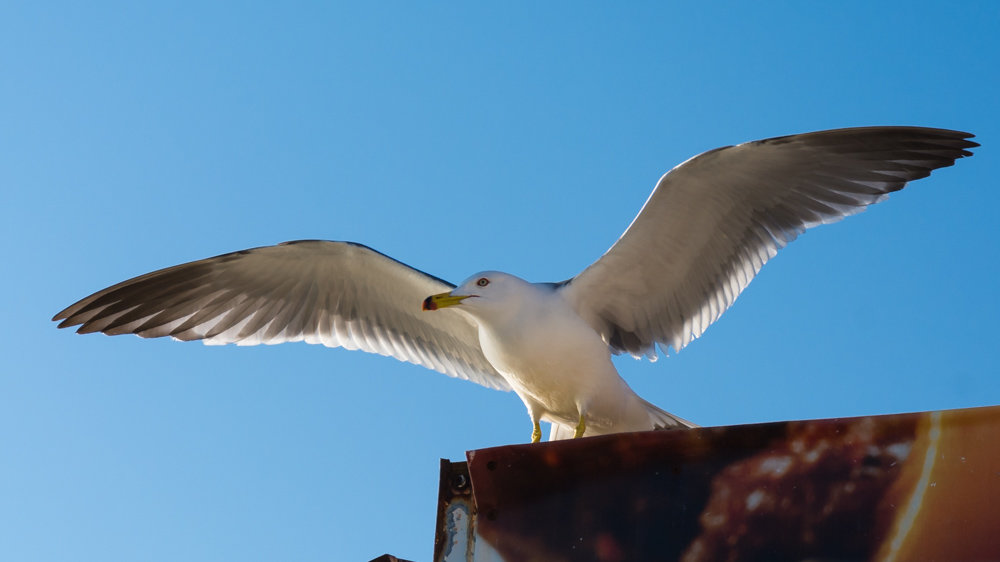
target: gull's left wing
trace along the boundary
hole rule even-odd
[[[775,138],[716,149],[692,158],[664,175],[625,234],[599,259],[571,280],[561,283],[558,288],[615,352],[655,358],[655,344],[680,350],[707,329],[730,306],[767,260],[809,227],[840,220],[886,198],[888,193],[902,189],[906,182],[928,176],[935,169],[952,165],[956,159],[972,155],[968,150],[979,145],[967,139],[974,135],[958,131],[912,127],[871,127],[824,131]]]

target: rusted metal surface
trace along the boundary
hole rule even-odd
[[[938,412],[624,434],[531,445],[517,445],[468,452],[468,464],[443,462],[435,560],[608,560],[774,560],[833,559],[841,560],[1000,559],[1000,430],[1000,407]]]
[[[473,552],[475,541],[474,513],[475,509],[470,480],[466,463],[462,462],[453,463],[442,458],[441,466],[434,552],[434,562],[463,562],[473,559]]]
[[[451,462],[442,458],[439,488],[439,497],[433,561],[438,562],[500,562],[504,560],[489,544],[478,535],[475,500],[472,493],[471,481],[466,462]]]

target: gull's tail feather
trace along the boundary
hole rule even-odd
[[[623,432],[687,428],[696,428],[700,426],[667,412],[640,398],[639,399],[649,416],[649,426],[644,428],[634,427],[625,427],[616,431],[596,428],[588,426],[583,436],[585,437]],[[569,439],[573,438],[575,431],[575,427],[552,422],[548,440],[551,441]]]
[[[654,429],[694,428],[700,427],[691,422],[667,412],[648,402],[640,398],[649,413]]]

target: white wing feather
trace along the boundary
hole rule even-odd
[[[656,358],[655,344],[680,350],[702,334],[729,307],[767,261],[802,232],[818,224],[834,222],[885,199],[888,193],[901,189],[908,181],[928,176],[933,169],[952,165],[957,158],[972,155],[967,149],[977,146],[965,132],[911,127],[870,127],[816,132],[757,141],[709,151],[687,161],[663,176],[639,213],[622,237],[599,259],[574,278],[561,284],[559,290],[574,306],[580,315],[598,331],[614,352]]]
[[[207,344],[257,345],[301,341],[386,355],[493,388],[509,390],[509,385],[482,355],[475,326],[460,313],[426,313],[420,309],[424,297],[455,288],[451,284],[410,267],[362,245],[348,242],[298,241],[222,255],[153,272],[112,286],[78,302],[53,317],[64,327],[80,325],[79,333],[101,332],[111,335],[133,333],[143,337],[170,336],[180,340],[202,340]]]

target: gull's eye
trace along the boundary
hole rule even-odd
[[[489,280],[488,279],[484,277],[485,278],[481,278],[477,281],[477,285],[480,287],[484,287],[488,285],[489,284]]]

